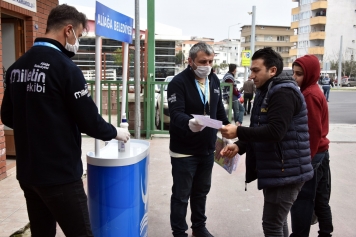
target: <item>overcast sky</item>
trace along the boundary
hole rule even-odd
[[[251,25],[252,17],[247,13],[252,11],[252,6],[256,6],[256,24],[290,26],[291,22],[291,9],[298,5],[290,0],[178,0],[155,0],[155,13],[156,21],[165,24],[180,28],[185,36],[193,36],[214,38],[216,42],[227,38],[229,34],[230,38],[240,38],[240,25],[231,26],[240,23],[243,25]],[[134,17],[135,12],[135,0],[100,0],[101,3],[123,14]],[[95,8],[95,0],[59,0],[60,4],[65,3],[72,5],[81,5]],[[140,0],[140,18],[147,18],[147,0]]]

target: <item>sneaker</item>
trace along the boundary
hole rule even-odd
[[[241,123],[239,122],[234,123],[237,125],[235,126],[241,126]]]
[[[195,237],[215,237],[206,229],[208,228],[204,227],[202,228],[193,230],[192,236],[193,235]]]

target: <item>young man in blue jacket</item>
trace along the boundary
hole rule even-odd
[[[188,236],[186,232],[188,228],[186,221],[186,217],[188,202],[190,198],[192,228],[194,237],[209,237],[213,236],[209,232],[205,226],[206,222],[205,209],[207,195],[210,189],[211,183],[212,168],[214,163],[214,155],[217,130],[212,128],[201,126],[197,120],[193,118],[192,114],[204,115],[214,119],[220,120],[225,124],[229,123],[224,109],[219,79],[211,70],[214,56],[214,52],[211,46],[203,42],[199,42],[190,49],[188,61],[189,65],[184,71],[175,76],[169,84],[167,94],[170,116],[170,152],[172,168],[173,183],[171,201],[171,208],[170,221],[173,232],[173,236],[180,237],[184,237]]]
[[[82,181],[83,167],[81,159],[81,132],[101,140],[110,140],[115,138],[127,142],[130,134],[124,129],[115,127],[108,123],[98,114],[98,110],[89,93],[85,79],[81,71],[70,58],[74,56],[79,47],[79,39],[86,27],[87,20],[85,15],[73,7],[63,4],[52,9],[48,17],[46,32],[44,38],[37,38],[33,46],[9,68],[6,74],[6,86],[1,111],[1,118],[3,123],[14,130],[16,153],[17,177],[26,199],[27,208],[32,236],[42,236],[55,237],[57,221],[66,236],[93,236],[91,229],[87,204],[87,200]]]

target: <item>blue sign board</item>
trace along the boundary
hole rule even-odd
[[[95,25],[95,35],[101,36],[128,43],[132,43],[133,23],[133,19],[127,16],[113,10],[98,2],[96,2]]]

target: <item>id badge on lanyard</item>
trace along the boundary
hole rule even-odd
[[[203,103],[204,107],[204,115],[205,117],[209,117],[210,119],[210,116],[206,114],[206,103],[208,102],[209,94],[209,80],[207,76],[205,83],[205,96],[203,96],[203,94],[197,80],[194,81],[196,81],[196,85],[200,95],[202,103]],[[210,107],[210,102],[209,105]]]

